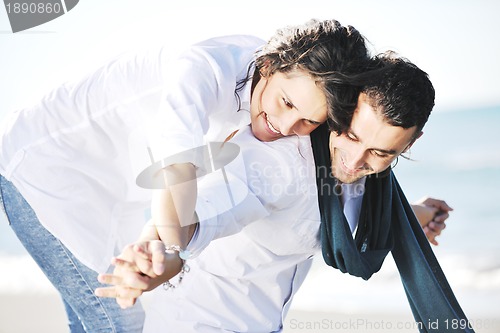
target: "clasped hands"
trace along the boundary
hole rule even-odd
[[[95,294],[100,297],[115,298],[121,308],[127,308],[133,306],[138,298],[143,292],[152,290],[170,279],[180,272],[183,263],[177,254],[165,254],[165,246],[161,240],[142,241],[128,245],[119,256],[112,259],[112,263],[115,267],[112,274],[102,274],[98,275],[98,281],[111,286],[96,289]],[[449,212],[453,210],[445,201],[432,198],[424,197],[411,205],[430,243],[438,245],[436,239],[446,227],[445,221],[449,216]]]
[[[141,241],[127,246],[119,256],[112,259],[112,263],[115,267],[112,274],[98,274],[98,281],[111,286],[96,289],[95,294],[100,297],[115,298],[121,308],[127,308],[133,306],[138,298],[142,293],[153,289],[174,277],[181,269],[183,262],[176,253],[170,254],[165,254],[165,246],[161,240],[151,240],[149,241]]]

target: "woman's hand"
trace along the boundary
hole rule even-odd
[[[113,274],[100,274],[97,281],[111,286],[96,289],[95,294],[100,297],[116,298],[118,304],[123,308],[130,307],[134,305],[137,299],[143,292],[151,290],[162,284],[180,272],[183,263],[177,253],[170,255],[165,254],[165,247],[162,242],[156,240],[128,245],[119,257],[113,258],[112,263],[115,267]]]

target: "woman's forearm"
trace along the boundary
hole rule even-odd
[[[151,237],[154,237],[154,232],[167,245],[178,245],[185,248],[192,237],[196,228],[195,210],[197,194],[196,171],[194,165],[190,163],[184,163],[166,167],[162,170],[165,183],[165,189],[153,190],[152,211],[152,222],[157,230],[146,233]]]

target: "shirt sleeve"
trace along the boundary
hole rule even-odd
[[[166,59],[162,74],[164,78],[164,93],[161,106],[156,114],[152,118],[148,127],[148,141],[154,160],[158,161],[187,150],[203,145],[206,141],[204,137],[211,127],[218,125],[210,123],[211,114],[235,112],[239,109],[236,104],[235,93],[236,82],[245,75],[257,49],[263,42],[255,37],[237,36],[223,38],[213,39],[194,45],[174,59]],[[186,161],[195,164],[186,154]]]
[[[230,163],[224,167],[224,171],[219,170],[206,176],[198,182],[198,198],[196,206],[196,211],[199,222],[197,233],[188,246],[188,249],[193,256],[197,256],[211,241],[237,233],[253,222],[268,216],[276,211],[283,210],[292,207],[301,194],[301,189],[297,188],[302,181],[294,168],[298,153],[280,145],[287,139],[277,140],[282,142],[266,143],[259,141],[252,135],[250,127],[247,127],[233,139],[241,148],[240,154]]]

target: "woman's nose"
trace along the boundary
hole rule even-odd
[[[282,117],[280,121],[280,131],[283,135],[288,136],[298,134],[297,131],[299,124],[301,120],[298,116],[288,113],[287,115]]]

